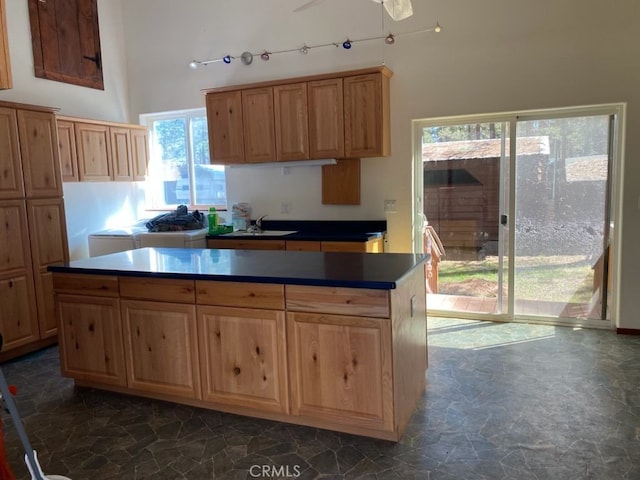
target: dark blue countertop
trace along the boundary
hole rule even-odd
[[[421,266],[428,257],[424,255],[393,253],[372,254],[364,253],[276,251],[218,249],[143,248],[49,266],[48,270],[54,272],[162,278],[249,282],[379,289],[395,289],[398,281],[412,270]]]
[[[265,235],[240,237],[244,240],[248,239],[252,240],[269,239],[323,241],[349,241],[362,242],[381,237],[386,230],[386,220],[354,221],[311,221],[289,220],[263,220],[262,225],[263,230],[273,230],[296,231],[292,234],[273,236]],[[207,238],[237,240],[239,237],[220,235],[208,235]]]

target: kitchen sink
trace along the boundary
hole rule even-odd
[[[276,230],[264,230],[259,232],[239,231],[234,232],[221,235],[225,237],[238,237],[271,236],[283,236],[295,233],[298,231]]]

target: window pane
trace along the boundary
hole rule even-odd
[[[154,134],[156,145],[156,160],[159,156],[161,164],[155,178],[162,182],[164,204],[169,205],[190,204],[190,198],[186,142],[186,118],[176,118],[174,119],[160,120],[153,122]]]
[[[224,166],[210,165],[207,123],[206,116],[192,118],[191,125],[192,152],[194,165],[195,193],[194,204],[199,205],[226,205],[226,194]]]

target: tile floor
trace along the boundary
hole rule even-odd
[[[81,388],[59,375],[56,346],[1,365],[8,382],[18,386],[17,403],[29,436],[45,473],[69,476],[72,480],[129,479],[207,480],[268,478],[396,480],[477,479],[551,480],[570,479],[640,479],[640,337],[618,335],[609,331],[429,318],[429,383],[402,441],[396,443],[220,413]],[[3,415],[8,458],[18,480],[30,478],[21,460],[23,452],[6,411]]]

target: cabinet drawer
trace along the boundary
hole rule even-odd
[[[285,241],[283,240],[262,239],[256,240],[221,240],[209,239],[207,242],[207,248],[222,249],[245,249],[252,250],[285,250]]]
[[[184,303],[194,304],[195,300],[195,292],[194,281],[190,280],[176,280],[138,277],[119,277],[120,285],[120,296],[124,298],[128,298],[148,300],[155,300],[163,302]]]
[[[313,312],[371,317],[386,318],[390,317],[389,296],[388,291],[382,290],[334,287],[324,287],[308,286],[286,285],[285,289],[286,307],[287,311]]]
[[[284,310],[284,286],[275,284],[266,284],[235,282],[196,281],[196,298],[198,304],[207,305],[230,306]]]
[[[286,240],[286,250],[299,251],[321,251],[321,243],[318,241],[293,240],[292,240]]]
[[[72,293],[111,297],[119,297],[118,277],[114,276],[57,273],[53,272],[53,285],[55,293]]]

